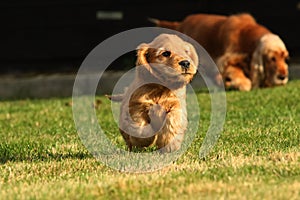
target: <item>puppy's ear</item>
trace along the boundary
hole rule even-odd
[[[190,55],[189,55],[192,60],[194,63],[196,67],[198,67],[199,61],[197,52],[192,44],[188,43],[187,44],[189,45],[190,51]]]
[[[147,59],[149,52],[148,53],[149,49],[149,45],[145,43],[140,44],[137,48],[137,57],[136,66],[143,66],[147,68],[148,70],[152,70],[151,69],[149,65],[149,63]]]

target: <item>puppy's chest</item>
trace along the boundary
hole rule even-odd
[[[138,112],[143,112],[147,113],[149,111],[150,107],[156,104],[158,104],[163,108],[165,109],[167,113],[175,109],[181,108],[180,107],[180,99],[170,90],[162,86],[160,87],[151,87],[147,86],[149,87],[142,87],[135,91],[130,99],[129,104],[129,110],[131,113]]]

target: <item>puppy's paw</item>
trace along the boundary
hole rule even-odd
[[[155,131],[159,131],[162,127],[164,124],[167,112],[165,109],[158,104],[155,104],[151,106],[149,111],[148,114],[150,118],[150,123],[152,127]]]

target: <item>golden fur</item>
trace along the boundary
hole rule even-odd
[[[221,60],[226,60],[227,64],[231,58],[227,56],[232,55],[234,56],[233,60],[236,60],[235,54],[246,55],[239,58],[246,59],[239,62],[247,63],[242,68],[231,65],[227,67],[224,62],[220,68],[223,80],[230,79],[234,82],[229,84],[240,90],[249,90],[248,82],[251,81],[251,88],[267,87],[286,84],[288,80],[288,66],[285,61],[288,57],[288,52],[283,42],[280,38],[265,27],[257,23],[251,15],[247,14],[240,14],[228,16],[203,14],[188,15],[182,22],[173,22],[151,19],[157,26],[174,29],[190,36],[200,43],[209,53],[216,63],[220,64]],[[223,56],[227,57],[224,59]]]
[[[243,91],[250,91],[251,89],[251,80],[247,77],[249,77],[249,71],[247,71],[247,61],[248,63],[247,55],[243,54],[235,53],[225,53],[225,55],[221,56],[217,61],[217,65],[222,73],[221,77],[216,77],[218,84],[221,84],[221,81],[223,81],[225,86],[225,88]]]
[[[120,116],[119,123],[120,131],[130,151],[134,147],[142,148],[154,145],[158,147],[161,152],[170,152],[178,150],[181,146],[187,125],[186,96],[186,85],[190,82],[197,71],[198,61],[198,56],[193,46],[189,43],[184,41],[175,35],[167,34],[161,34],[148,44],[144,43],[138,46],[137,50],[136,73],[135,78],[123,95],[112,96],[112,100],[121,100]]]

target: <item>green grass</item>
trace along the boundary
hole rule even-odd
[[[197,93],[201,112],[201,121],[196,137],[190,147],[178,160],[167,167],[155,172],[139,174],[133,173],[123,173],[112,169],[99,162],[89,153],[81,142],[75,128],[72,113],[71,99],[28,100],[0,101],[0,199],[7,199],[289,199],[300,199],[300,81],[289,81],[288,86],[256,90],[249,92],[227,92],[227,113],[223,132],[216,145],[205,159],[199,159],[198,155],[201,144],[210,122],[210,96],[207,92]],[[110,112],[110,103],[105,97],[99,96],[97,101],[96,110],[101,125],[112,142],[123,149],[124,143]]]

